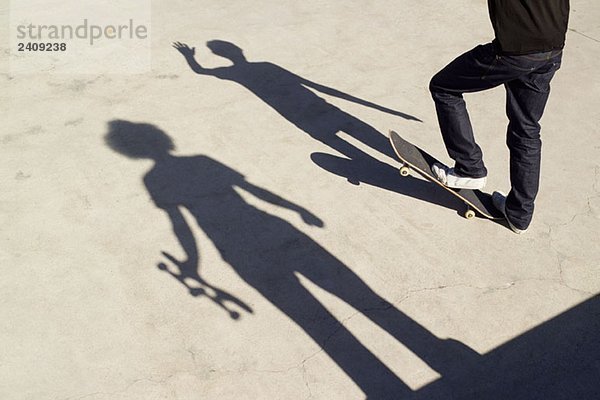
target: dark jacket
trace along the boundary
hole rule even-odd
[[[569,0],[488,0],[488,5],[490,16],[496,37],[495,42],[502,54],[525,54],[562,49],[564,46],[569,14]]]

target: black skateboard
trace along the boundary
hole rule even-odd
[[[500,211],[495,208],[490,195],[479,190],[463,189],[455,189],[447,187],[434,176],[431,168],[435,162],[443,164],[427,153],[416,146],[405,140],[397,133],[391,130],[389,136],[392,147],[403,165],[400,169],[401,176],[409,176],[413,170],[428,180],[433,182],[444,188],[464,202],[466,206],[464,215],[467,219],[471,219],[475,217],[476,213],[486,218],[496,220],[505,218]]]

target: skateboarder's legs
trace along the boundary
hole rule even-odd
[[[487,176],[481,149],[475,141],[472,127],[463,96],[463,93],[476,92],[499,86],[508,80],[514,78],[514,74],[509,77],[500,77],[494,70],[494,65],[498,62],[493,44],[480,45],[457,58],[434,76],[430,83],[430,90],[435,103],[438,120],[445,145],[451,158],[455,161],[455,171],[460,175],[478,178]]]
[[[539,138],[539,123],[549,92],[549,83],[560,62],[561,52],[551,52],[520,56],[507,56],[498,54],[495,44],[491,44],[481,45],[460,56],[435,75],[431,81],[430,88],[435,104],[442,135],[450,157],[455,160],[455,171],[460,175],[477,178],[487,175],[481,150],[475,141],[471,124],[463,97],[463,93],[476,92],[493,88],[503,84],[507,87],[507,112],[510,122],[507,142],[511,151],[511,183],[515,192],[510,194],[507,203],[509,217],[514,225],[523,229],[530,223],[533,206],[533,201],[537,192],[539,173],[539,156],[541,145]]]
[[[535,198],[538,192],[540,171],[541,151],[540,126],[539,122],[543,114],[550,92],[550,82],[560,65],[561,54],[550,59],[546,65],[534,72],[507,83],[505,85],[507,95],[506,110],[509,121],[507,132],[507,145],[510,151],[510,177],[512,189],[506,200],[506,214],[513,225],[519,229],[526,229],[530,223],[533,214]]]

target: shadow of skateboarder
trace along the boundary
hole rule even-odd
[[[218,250],[222,258],[240,277],[302,329],[361,389],[370,399],[400,399],[414,392],[367,348],[301,284],[300,275],[352,306],[404,345],[442,375],[449,376],[460,365],[465,365],[476,359],[477,353],[458,342],[438,338],[378,294],[348,267],[307,235],[282,218],[263,211],[246,202],[238,191],[242,191],[258,199],[298,214],[306,224],[319,227],[324,225],[320,219],[304,208],[248,181],[242,174],[207,156],[177,156],[170,153],[175,148],[170,138],[154,125],[118,120],[109,121],[105,142],[114,150],[133,159],[150,159],[155,163],[142,180],[157,207],[168,214],[174,232],[186,255],[186,260],[176,262],[183,267],[181,272],[190,276],[198,269],[199,253],[197,244],[181,210],[186,209]]]
[[[344,132],[362,143],[391,158],[396,159],[390,147],[387,137],[368,124],[327,102],[309,89],[313,89],[322,93],[365,106],[409,120],[421,121],[415,117],[363,100],[329,87],[308,80],[270,62],[249,62],[241,49],[232,43],[219,40],[208,41],[207,46],[214,54],[232,61],[231,66],[214,68],[204,68],[195,58],[195,49],[177,41],[172,45],[184,56],[191,69],[198,74],[216,77],[223,80],[233,81],[245,87],[290,122],[313,138],[351,159],[372,158],[368,154],[338,136],[338,132]]]

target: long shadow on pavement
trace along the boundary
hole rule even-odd
[[[230,60],[232,64],[226,67],[205,68],[195,59],[195,49],[181,43],[174,43],[174,47],[182,54],[192,70],[198,74],[238,83],[254,94],[290,122],[313,138],[342,154],[347,158],[317,154],[311,156],[312,160],[320,167],[335,174],[343,176],[356,185],[362,182],[446,207],[461,210],[464,206],[452,196],[432,184],[416,179],[400,180],[396,168],[373,157],[339,136],[337,132],[344,132],[383,155],[396,159],[395,155],[386,136],[365,122],[325,101],[308,88],[412,121],[421,121],[416,117],[369,102],[332,88],[313,82],[270,62],[251,62],[247,60],[242,50],[233,43],[217,40],[207,42],[208,48],[216,55]]]
[[[198,74],[235,82],[243,86],[271,107],[283,117],[310,136],[351,159],[368,159],[372,157],[338,136],[337,132],[344,132],[382,154],[395,158],[386,136],[368,124],[327,102],[307,88],[311,88],[320,92],[403,118],[408,120],[421,121],[416,117],[369,102],[332,88],[313,82],[270,62],[249,62],[241,49],[232,43],[219,40],[208,41],[207,45],[214,54],[229,60],[232,64],[226,67],[212,68],[205,68],[195,58],[195,49],[177,41],[173,46],[183,55],[191,69]]]
[[[600,399],[600,296],[595,296],[486,354],[480,355],[458,341],[439,339],[372,290],[349,268],[317,243],[283,219],[269,214],[250,205],[236,192],[237,188],[273,204],[298,212],[307,224],[323,226],[323,222],[303,208],[247,181],[240,173],[206,156],[177,157],[170,154],[174,146],[170,138],[154,125],[112,120],[105,140],[112,149],[131,158],[148,158],[154,160],[154,165],[144,178],[145,185],[156,205],[168,214],[175,234],[188,257],[182,261],[164,253],[173,264],[170,273],[195,295],[206,294],[237,319],[239,315],[232,307],[249,313],[253,310],[234,296],[207,283],[199,274],[200,250],[181,212],[182,207],[188,210],[219,251],[222,257],[240,277],[291,319],[324,350],[329,357],[357,384],[370,399],[431,399],[543,400]],[[407,347],[441,375],[440,379],[416,391],[411,390],[310,294],[298,280],[297,273],[351,305]],[[190,279],[198,285],[190,286]]]
[[[322,348],[326,353],[362,390],[370,399],[398,399],[415,394],[394,373],[373,354],[322,305],[300,282],[296,274],[300,274],[315,284],[349,304],[406,346],[441,375],[446,376],[466,362],[473,363],[479,355],[457,341],[439,339],[375,292],[348,267],[313,240],[286,221],[248,204],[236,190],[242,190],[266,202],[297,212],[308,225],[324,226],[319,219],[304,208],[247,181],[242,174],[213,159],[203,155],[180,157],[172,155],[173,143],[165,133],[153,125],[114,120],[110,122],[105,140],[112,149],[131,158],[146,158],[154,160],[154,165],[144,177],[144,183],[156,206],[166,212],[171,221],[173,230],[186,254],[186,259],[180,261],[169,255],[176,269],[170,273],[191,290],[189,278],[199,280],[196,284],[204,284],[199,272],[200,249],[181,211],[187,209],[218,250],[223,260],[229,264],[244,281],[254,288],[293,321]],[[232,306],[251,311],[242,301],[220,289],[222,295],[213,299],[233,313]]]

